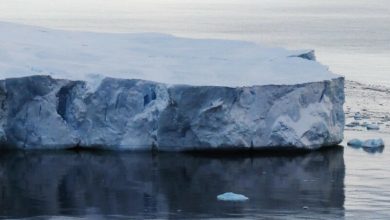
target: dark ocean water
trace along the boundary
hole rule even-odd
[[[95,152],[55,151],[48,152],[32,151],[2,152],[0,156],[0,218],[55,219],[123,219],[212,218],[301,219],[390,219],[390,169],[388,165],[390,158],[386,149],[375,151],[340,146],[309,153],[298,154],[261,152],[253,155],[217,155],[166,153],[161,154],[99,151]],[[245,202],[224,202],[216,200],[217,195],[230,191],[246,195],[250,199]],[[346,136],[373,137],[374,133],[348,131]],[[386,142],[390,143],[389,137]]]
[[[203,155],[167,154],[112,153],[106,152],[21,152],[3,153],[0,158],[1,163],[0,192],[0,215],[4,217],[14,217],[19,218],[37,216],[69,216],[93,219],[98,217],[103,219],[118,218],[198,218],[288,216],[297,217],[314,216],[326,218],[344,217],[345,189],[344,184],[346,171],[342,147],[302,155],[288,156],[274,155],[252,156],[207,156]],[[242,203],[222,202],[217,200],[215,196],[228,191],[234,191],[248,196],[250,200]]]

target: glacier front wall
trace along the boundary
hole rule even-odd
[[[28,77],[0,80],[0,138],[2,147],[26,149],[56,149],[78,147],[93,147],[117,150],[146,150],[179,151],[209,149],[250,149],[291,147],[306,149],[316,149],[321,147],[339,144],[343,140],[344,118],[343,106],[344,100],[344,78],[340,77],[328,81],[316,82],[294,85],[273,85],[231,88],[227,87],[171,85],[142,80],[105,78],[95,90],[91,90],[86,82],[58,79],[54,79],[49,76],[32,76]]]

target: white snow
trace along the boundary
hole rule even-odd
[[[131,34],[117,34],[82,32],[65,31],[0,22],[0,79],[36,75],[50,75],[55,78],[62,78],[88,81],[92,90],[99,84],[101,79],[107,76],[118,78],[141,79],[170,84],[180,84],[222,86],[231,87],[276,84],[296,84],[310,82],[316,82],[333,79],[340,76],[328,71],[328,68],[315,61],[301,58],[305,57],[310,59],[313,55],[311,50],[291,51],[280,48],[270,48],[248,42],[204,39],[200,40],[174,37],[170,35],[153,33]]]
[[[249,200],[249,198],[243,195],[234,193],[232,192],[227,192],[223,194],[217,196],[217,199],[221,201],[227,201],[238,202],[245,201]]]

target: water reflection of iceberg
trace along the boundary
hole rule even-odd
[[[344,200],[344,179],[345,171],[342,147],[298,156],[239,157],[209,157],[180,154],[162,154],[158,155],[117,153],[75,153],[71,152],[53,153],[32,152],[2,153],[0,157],[0,210],[2,216],[15,217],[22,217],[42,215],[72,215],[76,216],[101,215],[114,215],[144,217],[208,217],[272,215],[274,213],[290,215],[315,214],[342,216]],[[248,202],[237,204],[222,203],[216,200],[216,195],[233,190],[251,198]],[[306,205],[310,210],[302,209]]]

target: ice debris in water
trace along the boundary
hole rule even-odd
[[[371,148],[377,148],[384,147],[384,143],[383,139],[379,138],[377,139],[369,139],[364,141],[357,139],[353,139],[349,141],[348,141],[347,145],[350,146],[360,148],[358,147]]]
[[[364,142],[358,139],[353,139],[349,141],[348,141],[347,145],[354,147],[362,147],[363,143]]]
[[[387,115],[383,117],[382,120],[384,122],[389,122],[390,121],[390,117]]]
[[[362,147],[369,148],[377,148],[384,147],[384,143],[383,139],[379,138],[380,139],[370,139],[363,142]]]
[[[379,130],[380,129],[378,125],[376,124],[369,124],[366,126],[367,130]]]
[[[356,112],[354,116],[354,119],[357,120],[362,120],[362,116],[360,112]]]
[[[345,125],[348,127],[355,127],[360,125],[361,124],[357,121],[354,121]]]
[[[227,201],[238,202],[245,201],[249,200],[249,198],[245,196],[240,194],[236,194],[232,192],[228,192],[217,196],[217,199],[221,201]]]

